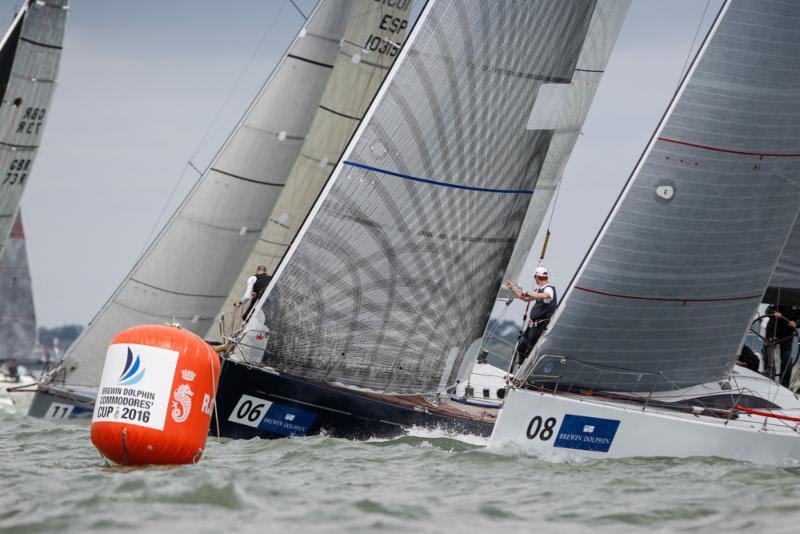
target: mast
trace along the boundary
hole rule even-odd
[[[658,391],[675,389],[725,379],[735,362],[744,333],[763,295],[800,210],[800,93],[800,35],[796,30],[800,6],[776,1],[729,0],[724,4],[701,49],[568,290],[548,332],[520,374],[529,374],[535,382],[622,391]]]
[[[467,348],[481,334],[553,138],[553,129],[526,127],[542,85],[572,81],[596,3],[539,2],[533,7],[527,4],[437,0],[428,2],[397,60],[259,304],[241,344],[244,356],[306,378],[398,394],[435,392],[453,383]],[[254,342],[269,332],[265,352]]]

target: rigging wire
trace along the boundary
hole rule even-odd
[[[234,83],[202,136],[195,149],[190,156],[182,171],[165,201],[159,214],[146,238],[138,255],[141,259],[161,225],[161,222],[168,209],[176,193],[190,168],[198,172],[200,180],[203,174],[193,162],[197,156],[212,136],[212,132],[218,128],[222,114],[239,87],[245,75],[248,71],[268,37],[272,34],[275,24],[280,17],[286,4],[281,3],[258,42],[255,48],[244,66],[240,71]],[[230,115],[224,121],[229,121]]]
[[[295,2],[294,0],[288,0],[295,9],[304,19],[307,22],[308,18]]]
[[[711,0],[707,0],[706,4],[701,16],[693,39],[689,49],[683,66],[680,73],[675,91],[677,92],[680,87],[681,82],[685,76],[686,71],[692,56],[693,51],[702,28]]]

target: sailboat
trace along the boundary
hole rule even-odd
[[[0,363],[5,369],[0,375],[0,407],[10,411],[25,411],[32,395],[24,389],[34,381],[31,372],[41,364],[35,349],[36,327],[24,234],[19,207],[24,189],[28,182],[39,147],[55,86],[62,46],[68,4],[66,0],[33,1],[27,0],[18,10],[0,45],[0,303]]]
[[[36,320],[33,303],[30,274],[27,257],[21,211],[18,215],[0,260],[0,320],[0,410],[25,413],[32,398],[32,392],[28,388],[35,383],[34,372],[41,367],[42,362],[36,350]]]
[[[68,350],[61,365],[40,384],[29,413],[33,416],[60,419],[91,414],[108,343],[117,332],[137,324],[173,322],[201,336],[215,329],[215,322],[229,293],[242,291],[243,287],[234,287],[235,280],[255,246],[301,152],[341,49],[354,4],[365,6],[384,17],[396,8],[376,6],[374,1],[326,0],[318,4],[237,126],[176,212],[80,337]],[[392,25],[394,19],[390,17],[384,24]]]
[[[776,264],[799,253],[790,235],[800,212],[800,32],[800,3],[774,1],[726,0],[696,57],[618,199],[567,290],[547,333],[517,375],[518,387],[510,388],[490,441],[490,449],[512,446],[546,456],[626,457],[635,456],[715,456],[772,465],[793,465],[800,461],[800,400],[769,379],[735,364],[748,327],[769,285],[795,287],[798,281],[776,278]]]
[[[410,37],[292,243],[223,368],[217,398],[216,432],[228,437],[280,437],[321,433],[349,438],[401,435],[414,425],[488,436],[495,421],[494,410],[454,403],[449,398],[470,347],[480,339],[532,198],[551,190],[552,183],[539,184],[539,179],[564,167],[627,10],[628,1],[521,3],[431,0],[426,3]]]
[[[18,11],[11,25],[0,44],[0,258],[17,216],[21,198],[37,154],[45,123],[49,115],[49,108],[56,82],[63,40],[65,23],[68,6],[67,0],[26,0]]]

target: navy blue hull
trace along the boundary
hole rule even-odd
[[[222,368],[216,403],[220,436],[234,438],[247,438],[258,437],[271,439],[291,436],[325,434],[334,437],[360,440],[377,437],[386,438],[401,436],[414,426],[462,434],[490,436],[495,419],[489,416],[483,420],[426,411],[351,391],[319,384],[226,360]],[[217,435],[217,418],[213,417],[211,435]]]

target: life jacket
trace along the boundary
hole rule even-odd
[[[542,321],[551,318],[557,306],[557,296],[555,287],[549,284],[539,288],[537,288],[532,292],[536,293],[540,293],[544,292],[544,289],[548,287],[552,289],[553,293],[553,297],[549,303],[545,303],[544,301],[540,300],[535,301],[529,315],[530,320],[535,321]]]
[[[254,300],[258,300],[262,296],[270,281],[272,277],[265,273],[261,274],[256,274],[256,281],[253,286],[253,291],[256,295]]]

